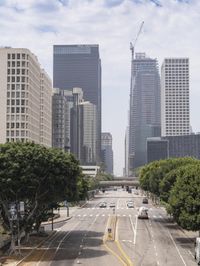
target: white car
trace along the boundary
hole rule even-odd
[[[143,206],[139,208],[138,215],[138,219],[148,219],[148,208],[147,208]]]
[[[130,208],[134,208],[134,205],[132,201],[128,201],[130,202],[127,202],[127,207]]]
[[[103,203],[100,203],[99,207],[102,208],[106,208],[107,207],[107,203],[105,202],[101,202]]]

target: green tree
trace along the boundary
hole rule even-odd
[[[172,158],[164,160],[156,161],[150,163],[145,166],[141,169],[139,179],[141,188],[154,194],[158,196],[160,196],[161,191],[160,190],[162,186],[160,188],[160,185],[162,181],[168,173],[174,169],[176,169],[181,166],[192,163],[197,163],[200,161],[198,160],[193,158],[187,157],[183,158]]]
[[[182,228],[195,231],[200,230],[200,165],[199,164],[195,165],[189,165],[184,168],[184,171],[180,171],[178,172],[176,181],[170,193],[169,201],[170,207],[171,212],[175,220]]]
[[[49,209],[51,204],[67,199],[69,200],[78,198],[78,193],[79,195],[77,184],[80,173],[80,169],[77,160],[71,155],[56,149],[49,148],[32,143],[7,143],[0,146],[0,206],[2,210],[2,215],[4,220],[4,224],[9,230],[13,230],[13,221],[10,220],[10,214],[9,209],[11,203],[18,203],[22,200],[25,204],[25,212],[23,217],[20,221],[19,228],[21,232],[25,231],[28,235],[35,223],[40,224],[42,215]]]
[[[182,174],[188,166],[200,164],[200,161],[195,159],[188,158],[186,159],[181,161],[181,165],[172,170],[165,174],[165,175],[161,181],[160,180],[159,188],[160,196],[161,200],[162,200],[167,203],[169,198],[171,189],[172,189],[175,182],[176,182],[177,176],[183,175]]]

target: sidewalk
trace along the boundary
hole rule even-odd
[[[64,222],[72,218],[73,214],[76,210],[80,209],[82,207],[76,206],[74,207],[69,207],[69,216],[67,216],[67,208],[65,207],[61,207],[60,210],[54,210],[54,214],[56,215],[57,213],[59,216],[58,218],[54,218],[53,221],[54,225],[56,223]],[[41,226],[48,225],[52,223],[52,220],[48,220],[50,221],[43,222],[41,225]]]

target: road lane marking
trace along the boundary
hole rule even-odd
[[[134,237],[135,236],[135,227],[134,227],[132,219],[130,215],[129,216],[129,217],[132,229],[133,233]],[[134,238],[133,239],[133,244],[134,242]]]
[[[184,260],[175,242],[170,232],[168,231],[170,230],[167,230],[170,237],[179,255],[184,265],[187,266],[187,265]]]
[[[135,229],[134,234],[134,241],[133,243],[135,246],[136,242],[137,230],[138,216],[136,215]]]
[[[103,243],[106,249],[113,255],[117,258],[118,258],[119,261],[125,266],[127,266],[127,264],[123,261],[121,257],[110,248],[108,246],[106,243],[106,238],[108,227],[108,223],[109,225],[110,218],[108,218],[104,234],[103,239]]]
[[[128,256],[124,251],[123,248],[122,248],[118,238],[118,221],[117,219],[116,226],[116,235],[115,242],[122,255],[123,255],[126,261],[127,262],[128,262],[127,266],[133,266],[132,262]]]

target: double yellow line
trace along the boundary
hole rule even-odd
[[[105,233],[103,239],[103,243],[107,250],[113,255],[125,266],[133,266],[133,264],[128,256],[123,249],[119,241],[118,236],[118,229],[117,231],[118,225],[118,221],[117,216],[111,216],[113,217],[109,217],[107,223]],[[107,231],[110,226],[113,232],[113,236],[112,241],[109,241],[108,234],[108,232]],[[112,248],[108,246],[108,243],[113,244],[115,244],[117,248],[119,251],[119,253],[116,253]]]

